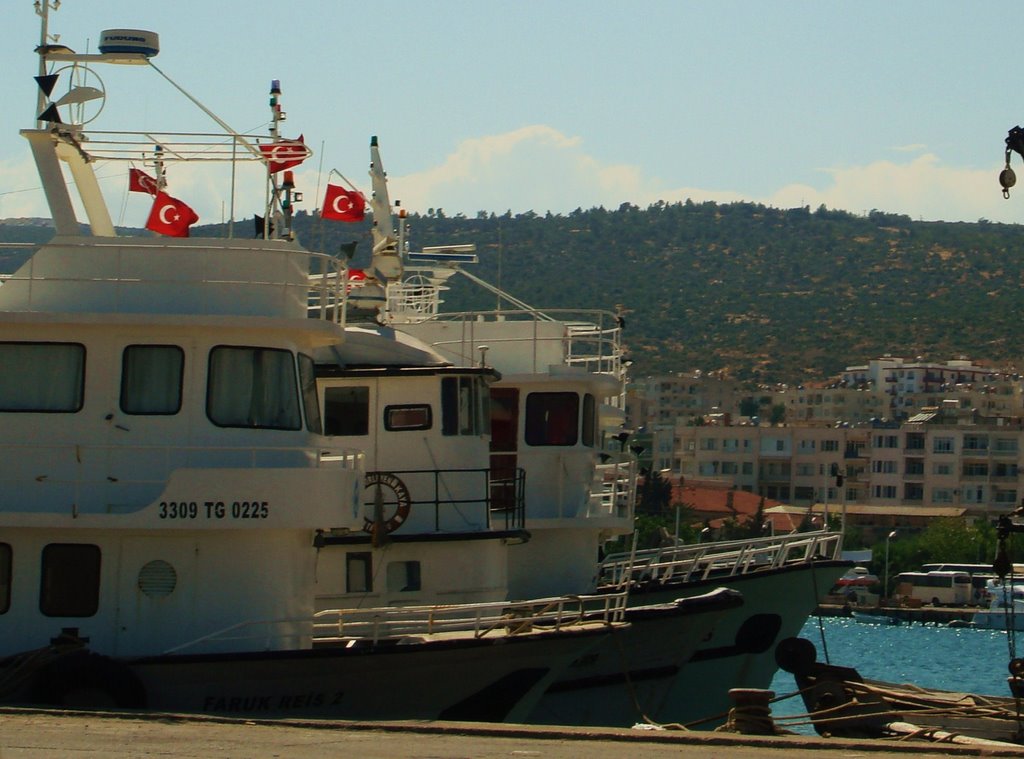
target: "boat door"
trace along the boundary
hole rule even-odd
[[[490,459],[491,465],[491,503],[493,509],[511,509],[515,507],[515,475],[518,464],[517,446],[519,423],[519,388],[498,388],[492,387],[490,391],[491,425]]]
[[[133,537],[122,540],[119,560],[116,638],[116,654],[123,656],[150,654],[160,652],[203,634],[196,626],[196,620],[203,621],[202,609],[196,607],[195,590],[197,580],[196,567],[198,547],[194,538],[167,535],[156,537]]]

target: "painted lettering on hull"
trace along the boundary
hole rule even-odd
[[[343,692],[337,691],[332,694],[321,692],[310,692],[306,693],[252,696],[205,696],[203,703],[203,711],[213,713],[236,713],[285,710],[298,710],[341,705]]]

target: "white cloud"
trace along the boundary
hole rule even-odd
[[[392,198],[401,199],[405,207],[415,210],[441,206],[451,213],[461,212],[471,215],[480,210],[502,212],[506,209],[565,212],[577,207],[588,208],[597,205],[616,205],[645,194],[647,184],[638,167],[624,164],[603,164],[584,152],[581,138],[567,136],[549,126],[533,125],[503,134],[465,140],[439,165],[414,175],[392,176],[390,183]]]
[[[865,165],[824,170],[831,178],[830,184],[820,191],[802,184],[782,187],[763,202],[780,207],[808,205],[814,208],[820,205],[860,213],[874,209],[895,213],[906,214],[915,219],[961,221],[975,221],[980,218],[1015,223],[1024,219],[1024,211],[1018,204],[1006,203],[1002,197],[998,182],[999,166],[979,170],[944,166],[938,156],[928,152],[906,163],[878,161]]]

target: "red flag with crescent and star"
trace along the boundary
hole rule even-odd
[[[129,191],[146,193],[150,195],[156,195],[159,190],[158,182],[155,178],[138,169],[130,168],[129,173]]]
[[[321,217],[325,219],[353,222],[362,221],[365,217],[365,200],[361,193],[355,190],[349,190],[337,185],[327,184],[325,199],[321,211]]]
[[[304,143],[304,135],[300,135],[297,140],[280,140],[270,143],[260,144],[259,148],[268,165],[268,171],[272,174],[301,164],[310,154]]]
[[[163,235],[177,237],[189,237],[189,226],[200,220],[192,208],[183,202],[161,191],[157,191],[153,205],[145,226],[147,229]]]

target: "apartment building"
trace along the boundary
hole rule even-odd
[[[672,424],[680,417],[691,418],[714,412],[726,413],[733,417],[739,417],[741,400],[750,394],[744,392],[741,383],[719,372],[705,373],[699,370],[694,372],[649,377],[634,383],[631,392],[633,396],[632,406],[627,402],[627,411],[641,412],[645,415],[641,418],[627,414],[633,427]]]
[[[885,506],[957,506],[977,514],[1004,513],[1014,508],[1024,494],[1020,473],[1024,434],[1020,421],[986,417],[948,404],[945,408],[929,409],[903,422],[877,422],[871,425],[828,427],[803,425],[767,426],[677,424],[673,430],[662,429],[662,447],[671,439],[672,454],[658,459],[676,476],[725,481],[743,490],[794,505],[847,502]]]
[[[1024,416],[1024,379],[1020,375],[979,366],[966,359],[938,362],[885,356],[862,366],[851,366],[830,381],[793,385],[763,386],[753,390],[719,372],[697,372],[649,377],[634,383],[627,399],[628,425],[632,428],[675,423],[678,417],[694,418],[713,413],[725,413],[735,420],[754,409],[762,422],[770,420],[773,407],[785,408],[785,422],[833,425],[844,423],[854,425],[880,420],[905,420],[927,407],[939,406],[948,401],[955,401],[959,409],[975,409],[987,416]]]

